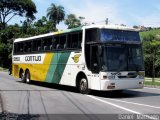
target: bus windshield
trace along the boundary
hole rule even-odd
[[[122,46],[118,45],[120,46],[105,46],[104,49],[103,61],[102,70],[105,71],[118,71],[116,72],[123,71],[139,71],[144,70],[143,63],[142,51],[140,45],[126,45]]]
[[[104,41],[102,42],[109,41],[140,41],[139,33],[135,31],[131,31],[117,30],[105,29],[101,29],[100,32],[100,41]]]

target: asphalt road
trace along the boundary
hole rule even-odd
[[[108,120],[115,119],[138,119],[142,118],[147,119],[160,119],[160,89],[143,87],[143,89],[131,90],[125,90],[121,93],[107,92],[92,91],[92,93],[88,95],[83,95],[77,92],[77,91],[74,87],[60,86],[49,84],[36,83],[28,84],[23,83],[18,79],[16,79],[4,72],[0,72],[0,112],[4,112],[6,114],[20,114],[29,115],[30,118],[49,119],[55,119],[59,120],[64,119],[68,119],[72,120],[79,119],[93,120],[102,119]]]

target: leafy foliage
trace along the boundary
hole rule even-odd
[[[0,29],[4,29],[6,26],[6,25],[11,19],[17,15],[23,17],[25,17],[32,20],[35,19],[34,13],[36,13],[37,12],[36,7],[33,1],[32,3],[32,0],[24,0],[26,1],[22,0],[1,0],[0,3]]]
[[[146,76],[153,77],[153,81],[154,79],[154,77],[160,77],[160,29],[154,29],[154,30],[143,32],[141,32],[141,36],[143,41],[143,48],[144,56],[145,66]]]
[[[56,28],[55,28],[51,25],[53,24],[52,21],[48,21],[46,17],[44,16],[36,22],[34,24],[35,32],[36,30],[36,35],[39,34],[49,33],[49,32],[53,31],[57,31]]]
[[[81,17],[77,18],[75,14],[71,14],[67,15],[67,18],[65,20],[65,24],[68,26],[68,30],[69,29],[81,26],[82,25],[81,21],[85,18],[83,17]]]
[[[56,25],[60,23],[60,22],[64,20],[65,16],[65,14],[64,7],[60,5],[58,6],[56,6],[56,5],[52,3],[51,5],[47,10],[47,16],[49,19],[49,20],[53,22],[53,25],[52,25],[55,29],[56,27]]]

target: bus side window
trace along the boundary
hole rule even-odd
[[[68,45],[67,48],[70,49],[71,48],[72,36],[73,35],[69,34],[67,36],[67,41]]]
[[[41,50],[41,39],[35,39],[37,40],[33,40],[33,48],[32,46],[33,50],[32,51],[36,52],[40,52]]]
[[[82,36],[82,32],[76,32],[78,33],[73,33],[68,35],[68,48],[71,49],[77,49],[81,48]]]
[[[17,53],[23,53],[24,45],[22,42],[18,42],[20,43],[17,43]]]
[[[54,48],[55,50],[59,49],[59,36],[55,36],[54,39]]]
[[[81,47],[82,39],[82,32],[79,33],[78,44],[78,48],[80,48],[81,50],[82,45]]]
[[[79,39],[78,33],[74,33],[76,34],[72,34],[72,39],[71,48],[74,48],[72,49],[77,48],[78,48],[78,37]]]
[[[49,51],[50,49],[50,45],[52,45],[52,38],[48,37],[43,39],[43,44],[44,42],[43,47],[44,51]]]
[[[54,47],[54,38],[50,38],[52,39],[51,42],[50,47],[50,51],[52,51]]]
[[[38,52],[42,51],[41,50],[41,46],[38,46]]]
[[[36,48],[38,48],[38,52],[41,52],[42,48],[41,44],[41,40],[37,40]]]
[[[30,52],[31,52],[32,42],[33,41],[28,41],[30,42],[25,42],[24,45],[24,51],[25,53]]]
[[[60,39],[59,44],[59,49],[65,49],[67,45],[66,40],[66,35],[64,35],[60,36],[60,37],[59,41]]]
[[[42,38],[42,51],[47,51],[47,40],[44,38]]]

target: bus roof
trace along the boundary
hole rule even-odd
[[[139,31],[135,29],[130,27],[115,25],[88,25],[90,26],[76,27],[78,28],[68,29],[63,31],[53,32],[45,34],[35,36],[26,38],[19,38],[14,40],[14,42],[26,41],[29,40],[41,38],[45,37],[49,37],[55,35],[64,33],[68,33],[76,31],[79,31],[83,29],[98,28],[111,29],[120,30],[135,31]]]
[[[93,28],[101,28],[102,30],[102,28],[106,29],[110,29],[121,30],[134,31],[139,31],[137,29],[125,26],[115,25],[96,25],[92,24],[94,25],[86,26],[82,27],[86,29]]]
[[[19,38],[14,40],[14,42],[26,41],[29,40],[41,38],[46,37],[48,37],[59,34],[72,32],[77,31],[83,30],[82,29],[82,27],[76,27],[78,28],[69,29],[62,31],[53,32],[45,34],[35,36],[26,38]]]

